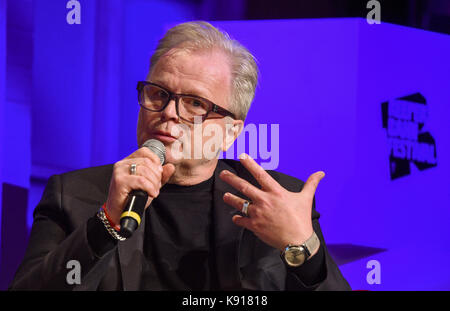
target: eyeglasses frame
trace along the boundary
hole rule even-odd
[[[198,99],[203,101],[209,104],[211,108],[206,114],[201,116],[202,118],[202,123],[206,120],[210,112],[214,112],[223,116],[218,118],[229,116],[234,119],[237,119],[235,114],[205,98],[196,95],[190,94],[175,93],[160,85],[152,82],[144,81],[138,81],[137,87],[138,95],[138,102],[140,106],[144,109],[148,111],[156,112],[160,112],[164,110],[172,100],[175,100],[176,107],[176,111],[179,118],[190,123],[195,123],[180,116],[178,105],[179,101],[181,97],[185,96]],[[141,98],[143,89],[147,85],[152,85],[157,87],[165,91],[170,95],[166,103],[158,110],[152,110],[148,108],[141,104]],[[216,118],[208,118],[211,119],[218,119]]]

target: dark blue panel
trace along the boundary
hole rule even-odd
[[[0,271],[0,290],[5,290],[11,281],[18,266],[23,258],[28,239],[28,231],[26,221],[26,213],[28,194],[28,189],[4,183],[2,185],[2,205],[1,228],[2,232],[1,236]]]

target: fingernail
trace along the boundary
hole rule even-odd
[[[245,153],[243,153],[239,155],[239,159],[244,160],[248,158],[248,155]]]
[[[162,166],[158,166],[158,169],[161,173],[163,170]]]

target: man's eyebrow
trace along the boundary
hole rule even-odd
[[[209,95],[208,97],[201,89],[194,89],[188,88],[186,91],[182,92],[183,94],[192,95],[200,97],[207,99],[208,99]]]
[[[198,88],[187,88],[186,90],[180,93],[180,94],[191,95],[204,98],[209,100],[208,98],[202,89]],[[153,80],[155,81],[150,81],[152,82],[159,85],[164,87],[172,92],[175,92],[163,82],[159,80]]]

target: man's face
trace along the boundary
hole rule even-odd
[[[166,150],[166,161],[173,164],[182,163],[190,163],[206,161],[205,158],[211,159],[211,150],[226,149],[223,144],[230,126],[234,124],[240,128],[244,122],[240,120],[229,120],[227,127],[226,120],[216,113],[210,113],[205,121],[200,124],[193,124],[185,122],[178,117],[174,100],[172,100],[162,112],[152,112],[141,108],[138,121],[137,136],[139,146],[147,140],[151,138],[157,139],[164,143]],[[231,74],[227,57],[218,50],[209,50],[191,51],[177,50],[166,53],[157,63],[147,80],[160,85],[175,93],[196,95],[205,98],[230,111],[229,100],[231,85]]]

